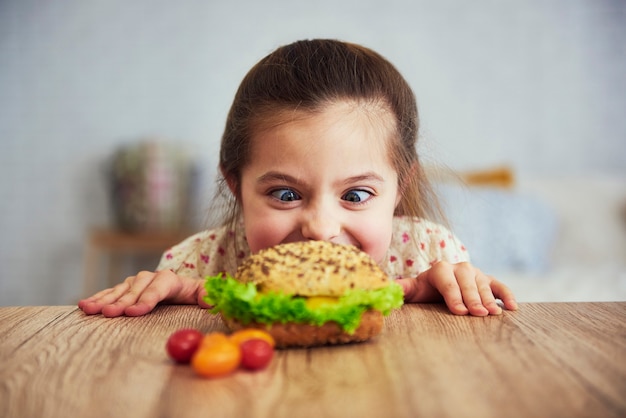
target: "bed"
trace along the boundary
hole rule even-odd
[[[513,289],[520,302],[605,301],[626,300],[626,181],[608,176],[578,176],[526,177],[516,176],[509,167],[497,167],[486,170],[456,173],[438,171],[435,177],[435,184],[451,227],[470,251],[472,262],[484,271],[495,276]]]

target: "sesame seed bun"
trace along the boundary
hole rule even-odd
[[[389,284],[389,278],[369,256],[352,245],[343,245],[322,241],[303,241],[284,244],[262,250],[248,258],[239,268],[235,276],[240,282],[253,282],[261,292],[279,292],[302,296],[327,296],[336,297],[344,295],[347,290],[356,288],[370,290],[382,288]]]

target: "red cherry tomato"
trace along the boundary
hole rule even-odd
[[[251,370],[256,370],[264,368],[269,364],[273,357],[274,351],[273,347],[264,339],[249,339],[249,340],[242,342],[240,346],[241,350],[241,365],[245,368]]]
[[[198,348],[203,338],[203,334],[199,331],[195,329],[182,329],[173,333],[169,338],[166,344],[166,349],[171,359],[179,363],[189,363],[193,355]]]

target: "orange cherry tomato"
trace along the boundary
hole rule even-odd
[[[249,340],[256,339],[260,339],[266,341],[272,348],[275,347],[275,341],[271,334],[267,332],[260,329],[252,328],[238,330],[230,335],[230,340],[234,342],[240,346],[245,342]]]
[[[223,376],[229,374],[234,371],[239,367],[241,360],[241,350],[239,345],[227,340],[221,343],[215,343],[201,346],[192,357],[191,364],[195,372],[201,376],[209,378]]]

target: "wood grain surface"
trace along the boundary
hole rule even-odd
[[[626,417],[626,302],[604,303],[558,303],[522,304],[519,311],[484,318],[452,316],[443,305],[406,305],[388,317],[382,334],[366,343],[332,347],[279,350],[268,368],[259,372],[238,371],[230,376],[213,380],[197,377],[189,366],[172,364],[165,352],[165,342],[172,332],[183,327],[195,327],[204,332],[226,330],[220,319],[195,306],[161,306],[145,317],[108,319],[100,316],[88,316],[71,306],[0,308],[0,417],[13,417],[410,417]]]

